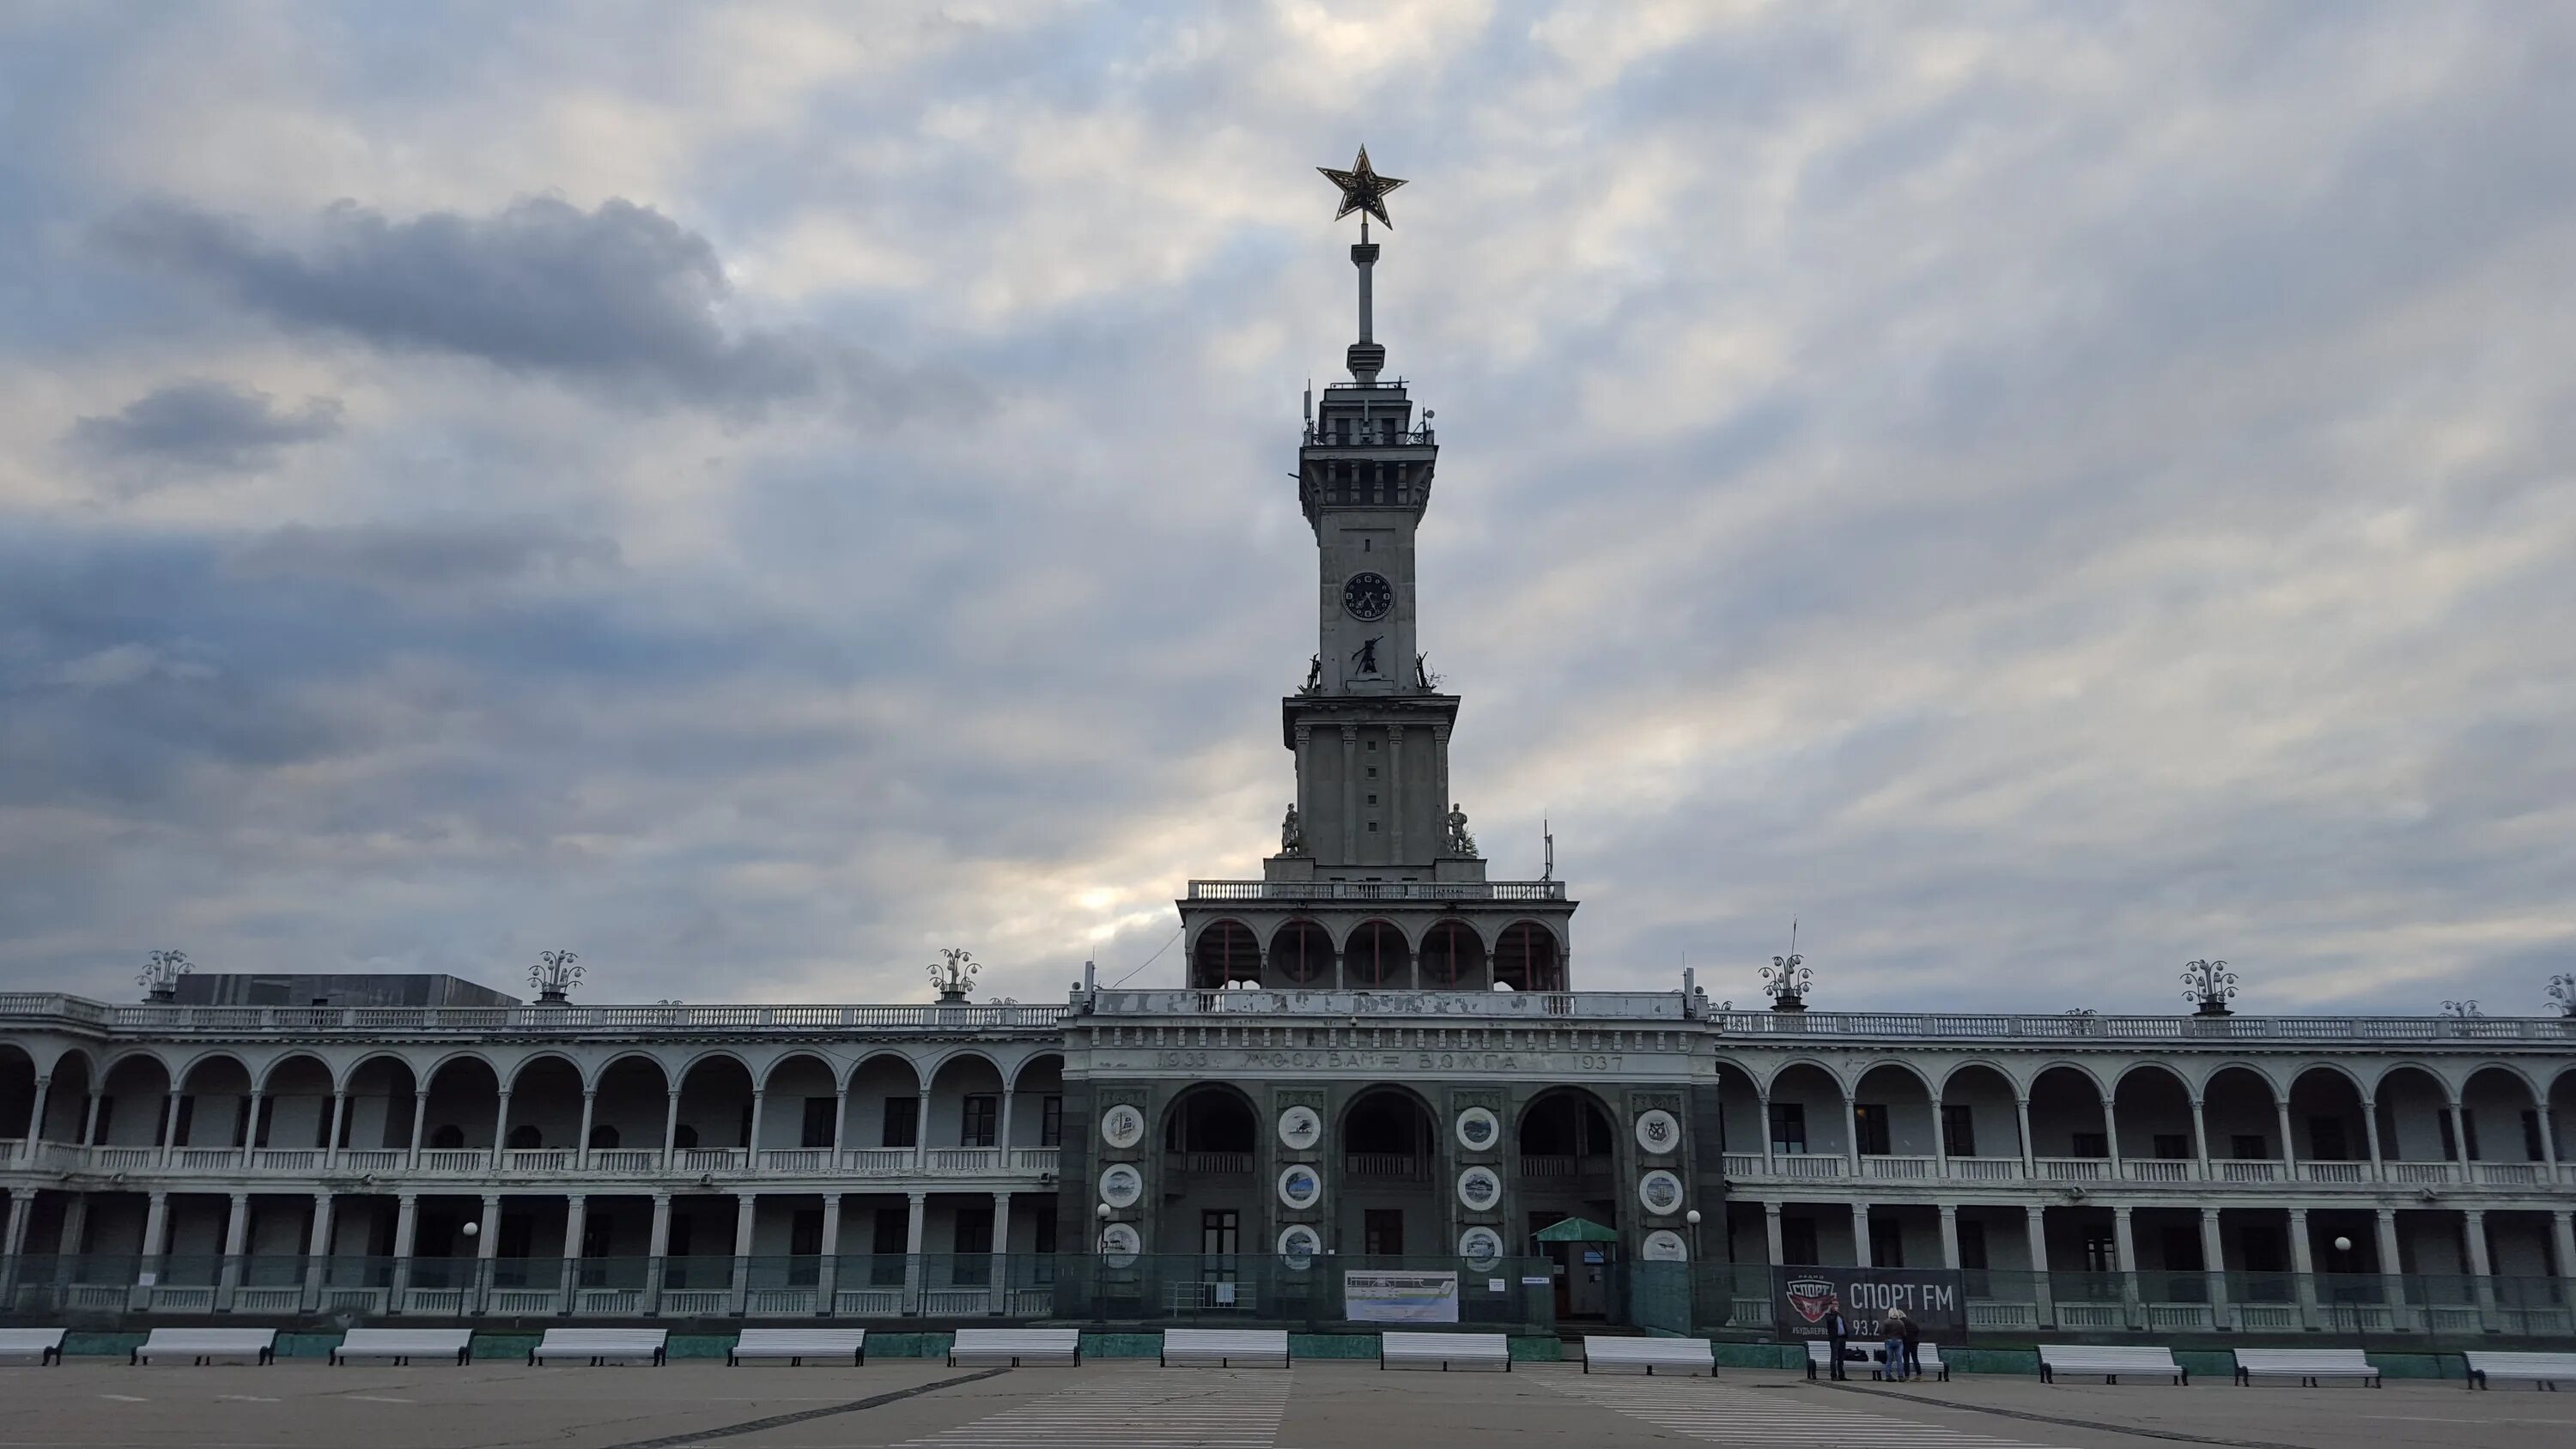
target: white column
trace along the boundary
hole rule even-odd
[[[2281,1153],[2285,1177],[2296,1179],[2298,1172],[2298,1159],[2296,1154],[2289,1106],[2286,1092],[2276,1099],[2278,1126],[2281,1138]]]
[[[2124,1156],[2116,1120],[2116,1091],[2102,1098],[2102,1114],[2105,1127],[2106,1145],[2110,1157],[2109,1174],[2116,1180],[2125,1178]]]
[[[1870,1220],[1870,1208],[1868,1203],[1857,1201],[1851,1204],[1851,1221],[1854,1240],[1854,1261],[1857,1266],[1865,1267],[1874,1266],[1869,1232]]]
[[[1774,1266],[1785,1266],[1785,1254],[1782,1215],[1783,1204],[1777,1201],[1764,1201],[1761,1205],[1764,1213],[1767,1248],[1770,1263]]]
[[[1842,1090],[1843,1122],[1845,1129],[1847,1174],[1855,1180],[1862,1176],[1859,1146],[1859,1130],[1856,1112],[1857,1104],[1849,1088]]]
[[[2404,1325],[2401,1309],[2404,1303],[2402,1258],[2394,1209],[2382,1207],[2375,1211],[2375,1228],[2380,1266],[2393,1319],[2392,1326],[2403,1329]]]
[[[2053,1296],[2049,1283],[2048,1256],[2045,1229],[2044,1206],[2032,1205],[2026,1207],[2027,1236],[2036,1314],[2039,1326],[2046,1328],[2055,1326]],[[2028,1138],[2025,1132],[2024,1143],[2026,1155],[2028,1151]]]
[[[314,1192],[308,1241],[304,1305],[307,1311],[319,1311],[331,1246],[335,1199],[329,1191]]]
[[[574,1160],[578,1170],[587,1171],[590,1164],[590,1144],[594,1123],[597,1088],[586,1088],[583,1093],[582,1111],[574,1151]]]
[[[663,1192],[653,1195],[653,1209],[648,1246],[648,1293],[644,1309],[649,1314],[658,1314],[662,1287],[666,1277],[672,1207],[670,1194]],[[677,1096],[676,1091],[672,1095],[673,1109],[676,1113]],[[666,1161],[670,1151],[666,1135]]]
[[[103,1091],[93,1090],[86,1094],[85,1112],[81,1140],[82,1145],[95,1145],[97,1136],[97,1121],[103,1100]]]
[[[997,1315],[1007,1312],[1008,1282],[1008,1251],[1012,1194],[1005,1191],[993,1193],[994,1232],[992,1240],[990,1274],[991,1294],[990,1311]]]
[[[758,1168],[762,1124],[765,1111],[765,1087],[755,1086],[752,1094],[751,1113],[746,1133],[746,1168],[754,1171]]]
[[[502,1154],[506,1149],[509,1112],[512,1092],[506,1087],[499,1091],[492,1154],[489,1160],[492,1171],[499,1171],[504,1160]]]
[[[346,1125],[349,1094],[346,1090],[334,1091],[333,1105],[324,1152],[324,1163],[330,1167],[336,1167],[340,1161],[341,1145]]]
[[[15,1303],[15,1292],[20,1275],[35,1189],[22,1187],[11,1190],[5,1241],[0,1239],[0,1252],[5,1252],[5,1271],[0,1271],[0,1302]],[[31,1131],[41,1124],[41,1118],[31,1120]]]
[[[173,1160],[173,1154],[178,1146],[178,1117],[181,1094],[174,1085],[166,1095],[161,1147],[159,1161],[166,1166]]]
[[[260,1088],[253,1087],[246,1097],[247,1109],[243,1126],[243,1142],[240,1149],[240,1162],[246,1169],[252,1160],[252,1154],[258,1141],[264,1095]]]
[[[837,1087],[832,1145],[831,1171],[837,1172],[843,1169],[846,1146],[846,1126],[849,1097],[848,1083],[844,1081]],[[834,1199],[835,1207],[831,1210],[837,1213],[837,1195]]]
[[[818,1266],[818,1312],[825,1315],[834,1314],[837,1303],[837,1273],[842,1212],[842,1195],[836,1191],[824,1194],[821,1251],[821,1260]],[[838,1161],[838,1134],[836,1129],[835,1161]]]
[[[1771,1100],[1767,1092],[1767,1087],[1757,1087],[1757,1098],[1760,1117],[1760,1137],[1764,1171],[1766,1175],[1776,1174],[1773,1144],[1774,1133],[1771,1116]],[[1776,1231],[1777,1224],[1777,1204],[1772,1204],[1773,1225]]]
[[[587,1197],[583,1192],[568,1193],[562,1259],[559,1311],[571,1312],[576,1303],[575,1293],[578,1287],[578,1267],[586,1230]]]
[[[2016,1095],[2017,1120],[2022,1160],[2026,1179],[2036,1177],[2035,1162],[2030,1121],[2029,1102],[2028,1096]]]
[[[1944,1268],[1954,1272],[1962,1269],[1957,1217],[1958,1205],[1945,1203],[1937,1205]]]
[[[427,1092],[425,1088],[415,1089],[414,1106],[408,1152],[409,1165],[415,1170],[419,1165],[425,1127]]]
[[[2462,1230],[2483,1328],[2497,1327],[2494,1289],[2484,1210],[2470,1209],[2463,1214]]]
[[[996,1145],[999,1150],[996,1161],[998,1170],[1008,1171],[1011,1164],[1011,1130],[1015,1092],[1015,1087],[1006,1083],[1001,1094],[997,1127]]]
[[[2386,1172],[2383,1159],[2380,1135],[2377,1127],[2375,1098],[2364,1096],[2363,1101],[2363,1118],[2372,1181],[2385,1180]]]
[[[229,1196],[227,1222],[222,1245],[222,1258],[219,1270],[218,1305],[228,1311],[240,1279],[242,1255],[246,1245],[249,1210],[249,1195],[245,1192],[235,1192]]]
[[[2142,1295],[2137,1273],[2132,1215],[2133,1209],[2128,1206],[2114,1206],[2115,1269],[2121,1276],[2121,1290],[2128,1321],[2132,1327],[2142,1326],[2138,1305]]]
[[[757,1208],[757,1195],[750,1193],[737,1194],[737,1216],[731,1301],[733,1313],[740,1314],[746,1311]],[[759,1095],[756,1090],[754,1101],[755,1125],[759,1109]]]
[[[63,1219],[54,1281],[59,1288],[72,1282],[77,1260],[85,1251],[89,1193],[76,1191],[70,1194]]]
[[[397,1313],[404,1311],[404,1301],[409,1282],[413,1255],[416,1246],[417,1194],[403,1193],[398,1195],[397,1223],[393,1249],[395,1258],[392,1288],[392,1310]]]
[[[2203,1181],[2210,1181],[2213,1177],[2204,1118],[2205,1106],[2204,1099],[2194,1096],[2190,1104],[2194,1151],[2199,1179]]]
[[[153,1273],[157,1282],[167,1234],[169,1208],[167,1192],[155,1190],[148,1195],[147,1217],[142,1249],[143,1269]]]
[[[2536,1103],[2535,1111],[2544,1167],[2544,1181],[2551,1187],[2560,1186],[2555,1140],[2555,1127],[2552,1108],[2549,1102],[2544,1099]]]
[[[2308,1213],[2305,1207],[2291,1207],[2287,1211],[2296,1295],[2303,1326],[2312,1326],[2317,1322],[2315,1272]]]
[[[2226,1289],[2224,1246],[2220,1208],[2203,1206],[2200,1211],[2200,1230],[2213,1328],[2224,1330],[2231,1327]]]
[[[2555,1275],[2563,1279],[2576,1280],[2576,1215],[2566,1208],[2551,1211],[2553,1251]],[[18,1232],[13,1222],[13,1234]]]
[[[25,1155],[32,1159],[36,1144],[44,1140],[45,1124],[50,1092],[50,1075],[36,1077],[36,1088],[26,1136]]]
[[[675,1088],[669,1091],[665,1134],[662,1147],[663,1170],[668,1171],[675,1167],[676,1137],[680,1105],[680,1092]]]
[[[498,1237],[502,1204],[502,1198],[497,1194],[487,1194],[482,1197],[482,1207],[477,1247],[477,1257],[487,1262],[497,1257]]]
[[[924,1280],[923,1246],[925,1233],[926,1191],[912,1191],[907,1194],[909,1215],[907,1227],[904,1312],[916,1315],[920,1310],[921,1292]]]

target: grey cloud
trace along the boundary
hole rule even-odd
[[[227,560],[227,571],[237,577],[301,579],[380,588],[412,594],[467,593],[527,582],[572,578],[616,567],[621,554],[613,538],[569,532],[544,521],[503,518],[337,527],[290,526],[256,538],[235,550]]]
[[[134,463],[221,472],[243,471],[266,466],[288,447],[332,437],[341,431],[341,406],[336,399],[312,398],[293,409],[278,408],[270,394],[217,380],[195,379],[166,385],[145,395],[115,414],[80,418],[70,431],[69,440],[84,453],[111,463]]]
[[[299,246],[272,242],[241,221],[175,202],[137,204],[102,224],[101,239],[131,261],[197,280],[284,327],[350,338],[383,350],[473,357],[514,372],[550,375],[633,400],[752,412],[779,403],[827,400],[879,417],[935,403],[940,390],[820,331],[729,326],[730,284],[715,249],[706,239],[648,207],[613,198],[587,213],[555,197],[520,198],[489,217],[437,211],[400,221],[345,201],[323,211]]]

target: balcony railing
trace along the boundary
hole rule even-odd
[[[676,1151],[668,1165],[659,1149],[593,1149],[585,1154],[570,1148],[505,1149],[497,1154],[486,1148],[436,1149],[252,1149],[247,1155],[239,1148],[95,1146],[47,1142],[0,1142],[0,1166],[40,1166],[69,1173],[275,1178],[362,1174],[377,1177],[484,1178],[497,1173],[512,1177],[562,1179],[602,1177],[721,1174],[736,1179],[790,1176],[940,1176],[1047,1175],[1057,1171],[1058,1147],[847,1149],[836,1156],[830,1148],[763,1149],[755,1168],[748,1152],[738,1148]]]
[[[1120,1016],[1283,1015],[1377,1018],[1462,1017],[1480,1019],[1661,1021],[1678,1022],[1685,1020],[1685,998],[1679,993],[1509,992],[1489,991],[1212,989],[1208,990],[1104,990],[1096,993],[1095,1013]]]
[[[1843,1038],[1914,1040],[2026,1039],[2059,1042],[2105,1041],[2190,1043],[2214,1040],[2251,1042],[2298,1041],[2438,1043],[2451,1042],[2576,1042],[2576,1018],[2436,1017],[2074,1016],[1738,1011],[1711,1014],[1710,1020],[1725,1034],[1748,1037]]]
[[[197,1032],[380,1033],[453,1033],[558,1036],[764,1031],[812,1033],[860,1029],[877,1031],[1050,1030],[1057,1027],[1063,1008],[1040,1004],[597,1006],[560,1004],[495,1007],[280,1007],[105,1004],[62,993],[0,993],[0,1023],[29,1024],[69,1023],[122,1032],[177,1036]]]
[[[2287,1163],[2274,1159],[2213,1159],[2204,1167],[2198,1159],[2053,1157],[2033,1158],[2026,1173],[2023,1160],[2013,1157],[1934,1157],[1864,1154],[1860,1159],[1859,1177],[1874,1180],[1946,1179],[1955,1181],[2166,1184],[2207,1182],[2225,1185],[2307,1184],[2315,1186],[2369,1188],[2385,1183],[2423,1185],[2471,1183],[2494,1188],[2546,1190],[2554,1185],[2548,1163],[2370,1161],[2328,1160]],[[1728,1178],[1850,1179],[1853,1175],[1849,1161],[1839,1153],[1774,1151],[1767,1169],[1762,1153],[1726,1152],[1722,1158]],[[2576,1186],[2576,1164],[2561,1164],[2556,1182]],[[1524,1158],[1524,1176],[1532,1174]]]
[[[1381,903],[1498,902],[1554,902],[1568,899],[1565,881],[1440,882],[1402,881],[1395,882],[1223,880],[1190,880],[1186,894],[1190,901],[1289,902],[1341,901]]]
[[[1166,1169],[1195,1176],[1245,1176],[1251,1174],[1255,1154],[1248,1152],[1220,1151],[1189,1151],[1166,1153]]]
[[[1426,1179],[1429,1174],[1424,1159],[1411,1154],[1397,1153],[1351,1153],[1344,1156],[1344,1170],[1346,1177],[1354,1180],[1417,1181]]]

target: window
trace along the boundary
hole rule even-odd
[[[1379,769],[1375,766],[1368,766],[1366,769],[1366,778],[1371,779],[1377,778]]]
[[[1363,1253],[1370,1256],[1397,1256],[1404,1252],[1403,1214],[1400,1209],[1372,1209],[1363,1210]]]
[[[1056,1147],[1061,1145],[1062,1133],[1062,1099],[1060,1095],[1049,1094],[1042,1098],[1039,1145],[1043,1147]]]
[[[1202,1211],[1201,1251],[1203,1255],[1231,1257],[1239,1251],[1239,1212],[1233,1209],[1208,1209]]]
[[[1791,1265],[1815,1264],[1819,1258],[1816,1222],[1811,1218],[1802,1217],[1792,1218],[1784,1216],[1782,1220],[1782,1251],[1785,1262]]]
[[[2186,1160],[2192,1156],[2190,1140],[2187,1134],[2171,1133],[2158,1133],[2153,1136],[2153,1152],[2158,1160],[2173,1161]]]
[[[2534,1162],[2544,1161],[2540,1116],[2536,1110],[2525,1109],[2520,1114],[2526,1160]]]
[[[1986,1271],[1989,1266],[1988,1250],[1984,1224],[1980,1221],[1962,1219],[1957,1224],[1961,1268],[1970,1271]]]
[[[2261,1160],[2268,1157],[2267,1138],[2261,1134],[2232,1134],[2231,1139],[2231,1156],[2238,1160]]]
[[[1376,793],[1369,793],[1366,798],[1366,803],[1371,806],[1375,806],[1380,802]]]
[[[992,1095],[969,1095],[964,1100],[960,1145],[968,1147],[991,1147],[995,1145],[996,1122],[999,1098]]]
[[[1369,752],[1375,752],[1378,747],[1378,742],[1373,739],[1367,741],[1366,747]]]
[[[1781,1154],[1805,1154],[1807,1150],[1803,1103],[1773,1103],[1770,1110],[1771,1116],[1770,1126],[1773,1152]],[[1792,1259],[1797,1262],[1809,1262],[1813,1259]]]
[[[1883,1104],[1862,1103],[1854,1106],[1854,1127],[1859,1151],[1865,1155],[1888,1155],[1890,1151],[1890,1137],[1887,1107]]]
[[[1904,1266],[1903,1237],[1900,1223],[1891,1217],[1875,1216],[1871,1219],[1869,1231],[1872,1266],[1898,1268]]]
[[[883,1104],[881,1146],[892,1148],[916,1146],[918,1142],[919,1102],[918,1097],[888,1097]]]
[[[803,1100],[799,1145],[804,1148],[828,1148],[834,1145],[834,1132],[838,1106],[836,1097],[810,1097]]]
[[[2310,1158],[2322,1161],[2346,1161],[2351,1160],[2344,1120],[2339,1117],[2320,1115],[2309,1118]]]
[[[1374,820],[1368,821],[1368,833],[1378,833],[1379,829],[1379,823]]]
[[[2108,1273],[2116,1271],[2116,1244],[2114,1234],[2109,1230],[2089,1228],[2082,1234],[2082,1252],[2086,1271],[2094,1273]]]
[[[1941,1110],[1944,1151],[1953,1157],[1974,1157],[1976,1153],[1973,1110],[1968,1105],[1944,1105]]]
[[[2108,1133],[2078,1132],[2071,1134],[2071,1154],[2077,1158],[2105,1159],[2109,1157]]]

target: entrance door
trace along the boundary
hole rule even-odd
[[[1370,1256],[1401,1256],[1404,1251],[1403,1214],[1401,1209],[1364,1209],[1363,1214],[1363,1253]]]
[[[1234,1209],[1208,1209],[1202,1211],[1201,1262],[1201,1281],[1232,1283],[1236,1278],[1236,1258],[1239,1251],[1239,1212]]]

